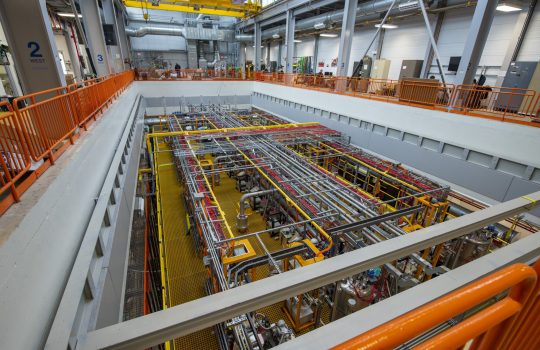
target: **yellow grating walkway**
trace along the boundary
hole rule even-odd
[[[174,165],[171,152],[166,152],[170,148],[164,143],[159,143],[158,151],[155,161],[159,179],[159,191],[161,203],[163,238],[168,299],[167,307],[170,307],[191,301],[205,296],[204,287],[206,272],[201,257],[196,254],[191,237],[186,235],[186,215],[183,198],[183,188],[178,180],[176,169]],[[174,348],[178,350],[211,349],[218,349],[218,344],[216,338],[213,334],[213,329],[205,329],[175,340]]]

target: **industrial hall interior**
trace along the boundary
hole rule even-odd
[[[533,0],[0,0],[0,350],[89,350],[106,349],[177,350],[451,350],[540,350],[540,4]]]

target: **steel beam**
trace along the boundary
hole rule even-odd
[[[289,10],[286,14],[287,18],[286,27],[286,68],[285,73],[292,73],[293,71],[294,44],[295,23],[295,19],[293,11]]]
[[[433,46],[429,40],[427,47],[424,58],[421,74],[420,76],[424,78],[428,78],[431,67],[433,60],[434,53]],[[441,11],[443,12],[438,13],[433,34],[433,38],[437,44],[438,40],[444,19],[445,15],[445,11]],[[443,1],[437,6],[440,7],[446,6],[446,1]]]
[[[262,52],[261,47],[262,43],[261,38],[261,26],[259,22],[258,21],[255,25],[254,46],[254,65],[255,71],[259,71],[261,67],[261,62]]]
[[[97,330],[79,337],[77,346],[77,350],[102,349],[122,349],[147,348],[165,341],[195,332],[231,318],[315,289],[385,263],[464,235],[498,221],[532,209],[540,202],[540,191],[475,212],[443,223],[325,260],[321,262],[274,276],[148,315]],[[525,256],[531,259],[540,253],[540,235],[532,235],[515,244],[519,249],[514,250],[513,245],[501,249],[501,251],[513,250],[520,256]]]
[[[347,76],[350,59],[352,45],[352,41],[354,34],[355,22],[356,18],[357,0],[345,0],[344,14],[339,45],[338,54],[338,59],[337,76]]]
[[[384,40],[385,33],[385,29],[383,28],[382,28],[379,34],[377,46],[377,52],[375,56],[375,59],[380,59],[382,51]],[[364,57],[359,58],[362,60],[363,58]]]
[[[476,73],[479,62],[489,33],[498,2],[499,1],[479,0],[476,6],[472,21],[469,28],[469,33],[465,45],[454,83],[457,85],[462,84],[471,84]]]

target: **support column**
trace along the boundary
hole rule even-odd
[[[118,30],[118,28],[113,0],[101,0],[102,5],[105,24],[112,25],[113,27],[113,34],[110,38],[108,43],[106,37],[106,47],[108,52],[109,60],[111,67],[116,74],[123,71],[123,57],[120,46],[120,40]]]
[[[103,29],[100,15],[96,0],[83,0],[79,2],[81,11],[83,17],[82,20],[84,27],[85,33],[96,70],[97,76],[105,76],[111,74],[111,70],[104,38]]]
[[[266,60],[266,67],[269,72],[270,70],[270,51],[271,45],[269,41],[266,46],[266,57],[265,62]]]
[[[318,73],[318,57],[319,45],[320,37],[317,33],[317,35],[315,35],[314,49],[313,60],[313,73],[316,74]]]
[[[285,41],[286,48],[286,52],[285,73],[293,73],[293,67],[294,45],[295,23],[295,19],[294,15],[293,10],[287,10],[286,17],[286,43]]]
[[[507,72],[510,68],[510,64],[517,59],[523,41],[528,29],[529,24],[534,13],[537,4],[537,0],[532,0],[529,5],[528,11],[522,11],[519,15],[514,27],[512,36],[499,72],[495,86],[502,86],[505,77]]]
[[[125,31],[125,20],[124,13],[122,7],[115,3],[114,5],[116,9],[116,21],[117,25],[120,48],[123,59],[128,59],[131,63],[131,52],[129,40]],[[124,71],[130,68],[130,64],[123,63]]]
[[[338,59],[337,76],[347,76],[350,59],[351,50],[355,24],[357,4],[357,0],[346,0],[345,2],[342,26],[338,52]]]
[[[77,39],[73,37],[72,27],[71,27],[69,21],[64,24],[63,34],[67,45],[72,66],[76,81],[83,81],[83,76],[79,59],[78,50],[77,52],[76,43]]]
[[[244,43],[240,43],[239,52],[239,65],[241,70],[242,78],[242,79],[246,79],[246,72],[245,68],[246,60],[246,46]]]
[[[46,6],[46,0],[1,0],[0,5],[0,20],[2,24],[22,88],[24,94],[27,94],[66,85],[65,77],[62,70],[58,52]]]
[[[280,67],[284,65],[281,64],[283,63],[282,56],[282,51],[283,41],[281,40],[279,40],[278,45],[278,52],[277,67],[278,71],[280,71]]]
[[[255,71],[260,71],[261,67],[261,59],[262,55],[261,44],[262,46],[261,37],[261,26],[259,22],[256,22],[255,24],[254,47],[255,45],[254,52],[254,67]]]
[[[422,69],[420,76],[427,79],[433,62],[434,52],[432,44],[431,46],[431,41],[428,41],[427,47],[424,58]],[[437,44],[438,40],[444,19],[445,15],[444,11],[438,13],[433,34],[434,39]],[[440,8],[446,6],[447,0],[439,2],[438,7]]]
[[[473,79],[476,74],[477,68],[488,36],[496,9],[498,1],[482,0],[478,0],[470,27],[469,28],[469,32],[462,55],[455,81],[455,85],[464,84],[472,84]]]

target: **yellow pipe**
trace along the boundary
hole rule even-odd
[[[307,122],[305,123],[298,123],[284,124],[265,126],[253,126],[233,128],[210,129],[204,130],[182,131],[174,131],[166,132],[154,133],[147,134],[147,138],[152,137],[184,136],[192,135],[197,134],[208,134],[224,132],[235,131],[263,130],[283,129],[288,128],[294,127],[315,126],[321,124],[317,122]]]
[[[305,219],[311,220],[312,218],[297,205],[284,191],[280,189],[277,185],[266,173],[261,170],[259,166],[255,163],[243,152],[231,142],[230,142],[232,146],[236,148],[239,153],[253,166],[254,166],[261,175],[285,198],[287,203],[291,204]],[[326,231],[316,223],[313,221],[310,223],[316,228],[319,233],[325,237],[329,244],[325,249],[321,250],[319,254],[322,254],[330,250],[333,245],[333,241]]]
[[[225,214],[221,208],[219,204],[213,191],[209,181],[199,160],[196,156],[189,142],[188,141],[188,146],[200,169],[203,176],[204,180],[213,199],[212,203],[213,202],[217,208],[224,222],[230,238],[234,238],[235,237],[226,219]]]

